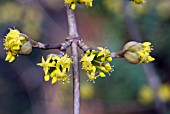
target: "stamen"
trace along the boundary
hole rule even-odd
[[[111,75],[108,71],[108,75],[111,76]]]

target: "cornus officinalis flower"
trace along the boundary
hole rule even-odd
[[[86,73],[87,77],[88,75],[89,80],[95,82],[93,81],[99,77],[104,77],[106,76],[105,73],[109,73],[113,71],[112,67],[111,67],[109,62],[113,61],[112,60],[112,58],[110,56],[110,51],[107,49],[100,47],[98,47],[98,51],[94,50],[90,50],[86,51],[86,53],[82,57],[80,61],[82,64],[82,68]]]
[[[72,62],[72,61],[68,56],[66,53],[64,56],[60,55],[59,55],[52,54],[48,55],[46,62],[42,56],[42,63],[38,63],[37,65],[42,66],[45,74],[44,79],[45,81],[49,81],[51,77],[52,81],[51,83],[53,84],[57,82],[58,81],[63,81],[63,83],[65,82],[69,82],[69,77],[71,76],[66,73],[70,70],[70,66]]]

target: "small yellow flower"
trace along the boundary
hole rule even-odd
[[[73,2],[77,2],[77,0],[65,0],[65,2],[64,0],[65,4],[72,4]]]
[[[66,53],[64,56],[60,55],[50,54],[47,58],[46,62],[42,56],[42,63],[38,63],[37,65],[42,66],[44,70],[45,75],[44,78],[45,81],[49,81],[51,77],[52,81],[50,82],[53,84],[57,82],[58,81],[63,81],[63,83],[65,82],[69,82],[69,79],[70,75],[67,75],[67,73],[70,69],[70,64],[71,66],[72,61],[67,55]]]
[[[146,2],[146,0],[133,0],[135,4],[142,4]]]
[[[54,64],[50,63],[50,62],[52,55],[49,57],[48,57],[46,61],[45,61],[43,57],[42,58],[42,63],[39,63],[36,65],[41,66],[42,66],[46,76],[50,67],[54,67]]]
[[[85,3],[86,6],[91,7],[92,7],[92,4],[93,0],[79,0],[80,3]]]
[[[97,56],[99,57],[100,56],[109,57],[110,55],[110,51],[107,49],[101,47],[97,47],[97,49],[101,50],[100,51]]]
[[[109,62],[113,61],[112,60],[111,56],[110,55],[110,51],[107,49],[101,47],[97,47],[98,51],[94,50],[88,50],[81,59],[80,61],[82,64],[82,68],[86,73],[87,77],[88,75],[89,80],[95,82],[93,81],[99,77],[105,77],[105,73],[108,73],[113,71],[112,67],[111,67]]]
[[[142,48],[141,50],[137,51],[137,55],[138,55],[140,59],[140,63],[147,63],[151,62],[155,60],[154,58],[150,56],[150,53],[152,49],[151,44],[150,42],[145,42],[141,44]]]
[[[84,4],[88,7],[92,7],[92,4],[93,0],[66,0],[64,1],[66,5],[69,5],[72,10],[75,10],[76,8],[76,3],[83,4]]]
[[[20,32],[16,29],[10,29],[9,33],[5,36],[4,43],[5,48],[4,49],[8,51],[7,54],[7,56],[5,60],[11,62],[15,61],[14,60],[18,55],[18,53],[25,42],[25,37],[21,36],[20,37]]]
[[[15,58],[15,54],[12,54],[9,50],[7,53],[7,57],[6,57],[5,61],[9,61],[10,62],[14,61]]]
[[[152,49],[151,44],[150,42],[145,42],[140,45],[144,48],[144,50],[149,53],[150,53]]]
[[[98,76],[96,76],[96,68],[97,67],[93,66],[91,71],[87,71],[86,73],[90,81],[93,81],[95,84],[94,80],[97,79]]]

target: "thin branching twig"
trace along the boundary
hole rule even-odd
[[[69,36],[67,40],[72,40],[71,48],[72,52],[73,63],[72,67],[73,65],[73,102],[74,100],[73,107],[73,114],[80,114],[80,79],[78,65],[78,52],[77,48],[78,48],[77,44],[79,39],[78,40],[79,36],[77,30],[76,20],[75,18],[74,11],[68,7],[67,8],[67,14],[68,22],[69,32]]]

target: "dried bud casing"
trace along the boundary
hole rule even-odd
[[[131,45],[128,49],[128,51],[132,52],[136,52],[142,49],[142,47],[139,43],[137,44],[136,44],[132,46]]]
[[[19,54],[30,54],[32,50],[32,46],[30,41],[26,41],[28,42],[24,43],[19,51]]]
[[[124,54],[124,57],[129,63],[136,64],[140,63],[140,59],[138,55],[135,53],[128,51]]]
[[[138,46],[139,44],[140,43],[133,41],[129,41],[131,42],[126,43],[123,48],[123,50],[130,50],[128,49],[132,46]]]

